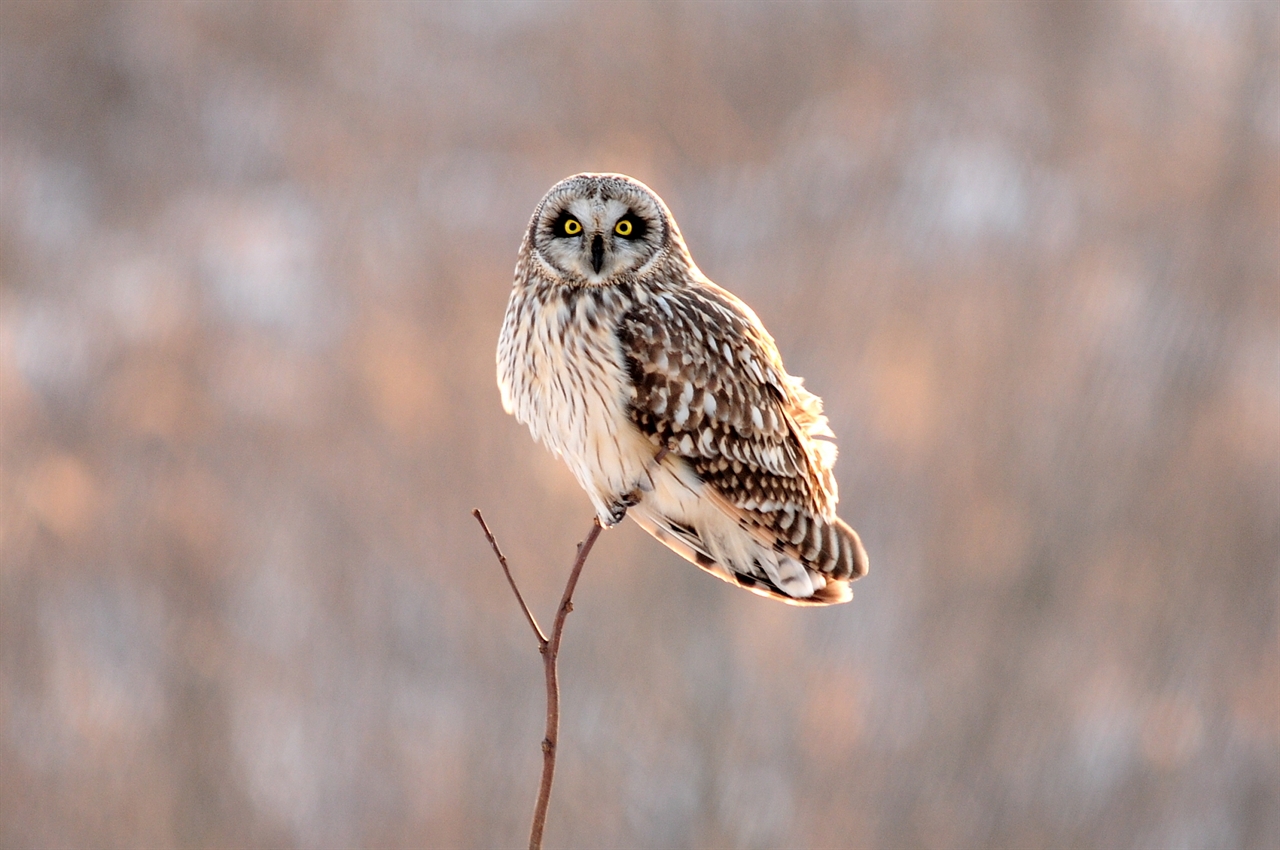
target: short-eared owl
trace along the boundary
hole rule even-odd
[[[869,564],[858,534],[836,516],[837,488],[832,469],[837,453],[820,400],[785,371],[774,341],[750,307],[706,278],[694,263],[666,204],[644,184],[620,174],[578,174],[555,185],[538,204],[523,240],[497,352],[497,374],[504,407],[568,464],[605,526],[617,524],[628,512],[648,532],[692,563],[738,586],[793,604],[832,604],[851,599],[850,582],[866,573]]]

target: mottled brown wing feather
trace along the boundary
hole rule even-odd
[[[636,305],[623,316],[618,334],[634,388],[630,408],[631,420],[656,444],[685,459],[741,525],[763,543],[841,579],[859,570],[852,547],[841,544],[837,530],[848,528],[834,516],[834,484],[802,423],[812,425],[820,416],[820,404],[784,372],[775,344],[748,308],[729,293],[710,283],[663,293]]]

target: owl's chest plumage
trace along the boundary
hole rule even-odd
[[[629,303],[627,294],[612,287],[574,288],[552,284],[533,277],[513,291],[504,320],[498,351],[498,380],[505,409],[529,427],[534,437],[563,458],[598,508],[633,485],[656,450],[632,423],[627,406],[634,393],[616,331]]]

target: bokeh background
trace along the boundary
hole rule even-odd
[[[1276,848],[1280,841],[1280,9],[1269,3],[540,4],[3,2],[0,15],[0,842],[4,847],[497,847],[523,844],[541,762],[543,674],[530,634],[468,510],[483,508],[535,609],[548,620],[591,510],[567,471],[501,411],[492,358],[518,244],[533,206],[555,180],[581,170],[624,170],[666,198],[704,272],[751,303],[775,336],[791,370],[824,398],[841,446],[842,515],[863,533],[873,567],[849,606],[796,610],[735,590],[679,560],[630,523],[604,535],[586,568],[563,648],[563,739],[547,844],[568,847],[1025,847]]]

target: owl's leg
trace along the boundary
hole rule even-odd
[[[601,523],[606,527],[614,527],[624,519],[629,508],[638,505],[643,495],[638,488],[609,501],[607,505],[608,515],[601,518]]]
[[[628,488],[618,496],[607,492],[598,494],[605,510],[597,512],[601,523],[606,528],[616,526],[625,518],[628,509],[640,503],[646,494],[652,492],[654,487],[653,475],[669,452],[663,446],[651,460],[647,460],[639,470],[633,468],[631,478],[621,485]],[[647,438],[640,438],[645,446],[642,456],[648,454]],[[639,438],[638,431],[634,436]]]

